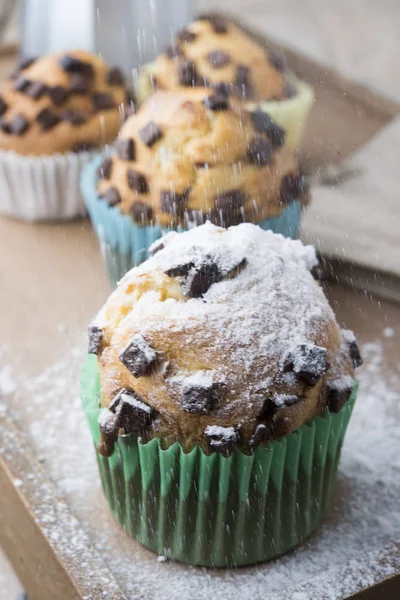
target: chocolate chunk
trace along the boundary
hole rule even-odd
[[[229,107],[229,103],[227,97],[223,95],[215,93],[213,93],[209,96],[206,96],[203,102],[206,107],[211,110],[216,111],[227,110]]]
[[[148,251],[151,255],[155,255],[157,252],[161,251],[165,247],[163,242],[159,242],[155,241],[149,248]]]
[[[66,121],[75,126],[83,125],[86,121],[84,115],[76,110],[72,109],[68,110],[64,110],[60,115],[61,120]]]
[[[47,131],[51,129],[60,122],[60,118],[54,113],[50,109],[45,108],[37,115],[36,119],[39,125],[43,131]]]
[[[122,72],[119,67],[115,66],[109,69],[107,77],[107,83],[110,85],[115,85],[122,86],[124,83],[124,76]]]
[[[112,456],[114,449],[114,445],[118,435],[118,426],[116,420],[116,415],[108,409],[103,408],[100,413],[98,420],[101,436],[97,451],[103,456],[108,457]]]
[[[186,207],[190,190],[190,187],[182,193],[178,193],[173,190],[162,190],[160,193],[160,207],[162,211],[172,215],[178,215],[182,213]]]
[[[204,382],[200,380],[196,382],[194,377],[190,377],[182,386],[182,395],[180,405],[183,411],[197,414],[199,413],[206,414],[212,411],[216,406],[218,402],[218,391],[217,386],[210,380],[209,382],[206,378]]]
[[[181,62],[179,69],[179,81],[181,85],[185,86],[189,86],[193,87],[197,85],[197,75],[196,68],[193,62],[189,60],[185,59]]]
[[[244,100],[252,99],[253,94],[253,85],[251,81],[250,74],[250,70],[248,66],[238,65],[236,72],[235,84],[238,96]]]
[[[179,32],[178,33],[176,37],[180,42],[189,43],[193,42],[197,37],[198,36],[194,33],[186,29],[184,29]]]
[[[288,203],[300,198],[299,197],[306,191],[306,185],[305,181],[303,177],[297,174],[288,174],[283,177],[281,182],[280,189],[280,201],[283,203]]]
[[[171,44],[167,47],[165,52],[168,58],[171,59],[177,58],[183,56],[183,53],[179,46],[173,43],[174,44]]]
[[[357,368],[361,366],[363,364],[363,360],[362,358],[357,344],[356,341],[351,341],[349,344],[349,353],[352,360],[353,366],[353,368]]]
[[[68,55],[64,55],[60,60],[59,63],[65,72],[74,73],[84,74],[87,78],[92,78],[94,74],[94,70],[91,64],[88,63]]]
[[[271,433],[270,431],[265,424],[260,424],[258,425],[257,425],[253,435],[250,440],[250,446],[254,448],[255,447],[269,439]]]
[[[157,362],[157,354],[140,334],[136,334],[119,356],[119,358],[129,371],[137,378],[149,374],[153,369]]]
[[[201,20],[207,20],[213,28],[214,32],[218,34],[222,34],[227,33],[228,30],[226,21],[223,18],[216,15],[209,15],[211,16],[207,16],[201,17]]]
[[[218,453],[228,453],[232,452],[239,441],[239,436],[237,431],[232,427],[225,427],[214,425],[208,425],[205,431],[205,436],[207,441],[208,449]]]
[[[165,271],[166,274],[170,277],[186,277],[189,273],[194,267],[194,263],[190,262],[185,264],[177,265]]]
[[[131,138],[118,138],[115,144],[116,151],[119,157],[120,158],[125,161],[133,161],[135,158],[135,141]]]
[[[106,180],[110,179],[112,168],[112,159],[110,158],[105,158],[101,165],[100,166],[97,170],[97,174],[99,178],[108,179]]]
[[[68,96],[68,91],[60,85],[56,85],[47,89],[47,93],[55,105],[58,106],[62,105],[66,100]]]
[[[247,157],[250,163],[255,164],[262,166],[268,165],[271,161],[273,153],[273,148],[271,143],[263,136],[258,135],[253,138],[254,139],[250,142],[247,153]]]
[[[116,414],[116,421],[118,428],[124,429],[125,434],[133,433],[141,436],[149,427],[155,416],[155,412],[152,408],[142,401],[138,395],[134,391],[123,388],[114,399],[109,409]]]
[[[46,85],[39,81],[32,81],[29,85],[26,90],[27,95],[35,99],[39,99],[46,91]]]
[[[278,125],[277,125],[269,115],[260,109],[251,112],[250,114],[253,125],[256,130],[260,133],[266,134],[270,140],[271,143],[274,148],[278,148],[284,143],[285,135],[285,131]]]
[[[158,125],[152,121],[139,131],[139,135],[144,144],[148,146],[148,147],[152,147],[162,136],[162,132]]]
[[[15,81],[14,88],[15,90],[20,92],[24,92],[32,82],[23,77],[19,77],[16,82]]]
[[[209,62],[214,69],[217,69],[229,64],[230,60],[231,60],[229,55],[225,52],[221,50],[217,49],[213,51],[209,53],[208,52],[207,58]]]
[[[286,81],[284,85],[284,96],[287,98],[291,98],[297,95],[297,90],[295,86],[292,82],[288,81]]]
[[[112,207],[120,203],[121,201],[121,197],[119,192],[115,186],[111,187],[100,195],[100,199],[101,198],[105,199],[108,203],[110,207]]]
[[[353,368],[357,368],[363,364],[363,362],[356,340],[354,333],[350,330],[342,330],[342,336],[347,345],[350,357],[352,360]]]
[[[262,421],[271,422],[273,419],[278,409],[278,406],[274,399],[273,395],[272,397],[268,397],[264,399],[263,403],[258,419]]]
[[[185,286],[185,291],[186,295],[192,298],[200,298],[206,293],[213,284],[222,281],[223,275],[218,266],[211,260],[210,260],[190,271]]]
[[[96,146],[93,142],[87,141],[84,141],[77,143],[71,148],[72,152],[87,152],[92,150],[96,148]]]
[[[96,325],[90,325],[88,329],[89,344],[88,345],[88,354],[94,354],[99,355],[101,348],[103,340],[103,330]]]
[[[23,57],[19,60],[18,65],[18,69],[21,70],[27,69],[30,66],[38,59],[35,57]]]
[[[225,213],[238,211],[244,206],[245,202],[245,196],[243,192],[239,189],[234,189],[218,194],[214,201],[217,210],[222,211]]]
[[[231,95],[233,89],[233,85],[227,82],[219,82],[211,85],[212,89],[216,92],[216,94],[224,96],[227,98]]]
[[[95,109],[99,111],[113,109],[115,106],[114,100],[111,94],[105,93],[94,93],[92,99]]]
[[[11,132],[10,128],[9,123],[4,120],[5,119],[0,119],[0,129],[5,133],[10,134]]]
[[[258,417],[259,420],[269,422],[273,420],[278,409],[292,406],[301,402],[302,398],[296,395],[290,394],[283,394],[275,393],[272,397],[268,397],[264,400],[262,408]]]
[[[7,122],[7,132],[18,136],[24,134],[28,129],[30,125],[27,119],[23,115],[19,114],[11,121]]]
[[[127,178],[129,187],[140,194],[146,194],[149,190],[148,186],[147,181],[143,174],[133,169],[129,169],[127,173]]]
[[[274,68],[278,71],[280,72],[284,72],[286,70],[287,66],[286,60],[284,56],[274,51],[270,50],[268,53],[269,61]]]
[[[1,116],[5,113],[8,108],[8,106],[4,99],[0,97],[0,116]]]
[[[327,357],[326,359],[327,352],[326,348],[320,347],[311,343],[301,343],[290,353],[284,363],[284,371],[292,371],[308,385],[313,386],[316,384],[325,373],[328,368]]]
[[[73,73],[70,78],[69,91],[70,93],[79,94],[85,94],[89,93],[91,86],[91,79],[87,77],[87,75],[83,73]]]
[[[349,399],[351,395],[353,390],[354,382],[350,376],[346,377],[346,376],[341,379],[331,381],[327,382],[326,389],[326,396],[327,406],[330,411],[334,413],[338,413]]]
[[[151,221],[153,216],[153,209],[145,203],[141,201],[137,201],[133,203],[131,209],[131,213],[133,218],[136,223],[141,224],[141,223]]]

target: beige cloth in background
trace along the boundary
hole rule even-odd
[[[312,190],[312,203],[304,215],[301,233],[303,241],[314,244],[321,253],[330,256],[339,257],[363,266],[400,276],[400,117],[397,117],[384,128],[363,148],[352,155],[341,165],[345,170],[354,171],[354,175],[342,183],[335,186],[316,185]]]

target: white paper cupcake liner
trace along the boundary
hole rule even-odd
[[[80,176],[84,167],[93,157],[93,153],[86,152],[59,154],[43,156],[23,156],[11,151],[0,151],[0,213],[23,220],[33,221],[70,219],[86,215],[86,210],[84,200],[80,188]]]

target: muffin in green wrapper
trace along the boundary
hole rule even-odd
[[[121,129],[114,153],[90,164],[83,175],[81,186],[87,207],[102,249],[111,280],[114,284],[132,267],[146,259],[148,246],[168,230],[186,230],[210,220],[217,225],[226,226],[248,221],[291,237],[296,237],[303,205],[308,201],[307,185],[299,170],[297,159],[285,145],[285,132],[263,111],[255,111],[250,115],[236,99],[222,98],[210,90],[202,88],[175,92],[157,92],[142,105],[136,114],[132,115]]]
[[[315,249],[247,223],[225,229],[207,223],[185,233],[172,232],[153,245],[151,259],[127,273],[89,328],[89,355],[82,372],[82,399],[97,453],[103,489],[115,517],[132,537],[159,554],[190,564],[219,567],[251,564],[270,559],[301,543],[316,526],[327,508],[333,490],[341,448],[356,395],[354,368],[362,363],[352,331],[341,331],[321,289],[311,274],[316,264]]]

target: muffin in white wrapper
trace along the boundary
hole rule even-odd
[[[50,54],[37,59],[29,58],[22,59],[0,88],[0,213],[16,218],[31,221],[70,219],[83,216],[86,212],[79,182],[83,168],[91,158],[115,140],[129,102],[122,73],[117,67],[109,67],[98,57],[85,51],[69,51],[68,53]]]
[[[2,184],[2,190],[0,196],[0,213],[23,220],[32,221],[70,219],[86,215],[85,204],[80,189],[80,176],[83,168],[88,163],[92,156],[89,152],[58,154],[46,156],[23,156],[11,151],[0,151],[0,180]]]

